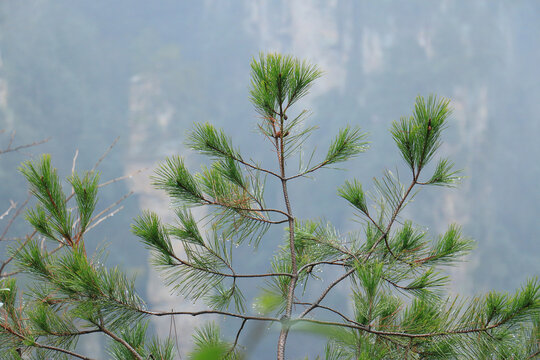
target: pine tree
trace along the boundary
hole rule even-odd
[[[88,333],[100,333],[110,340],[108,352],[114,359],[172,359],[174,355],[172,340],[149,339],[146,328],[151,316],[200,316],[218,314],[239,320],[238,329],[224,339],[217,324],[210,323],[196,331],[191,359],[243,359],[242,332],[247,322],[264,322],[278,326],[277,359],[285,359],[286,348],[302,346],[286,341],[291,330],[325,335],[329,339],[322,359],[533,359],[539,355],[540,303],[538,279],[531,279],[512,295],[496,292],[470,299],[444,295],[448,279],[442,268],[457,264],[473,249],[473,241],[463,235],[459,225],[450,225],[447,231],[435,238],[401,214],[420,188],[431,186],[455,187],[461,176],[450,160],[436,156],[451,112],[449,100],[433,96],[417,98],[412,115],[391,123],[391,133],[410,175],[406,182],[389,170],[375,181],[369,193],[358,180],[346,181],[337,192],[363,221],[359,232],[343,235],[328,222],[298,219],[294,214],[288,185],[355,157],[368,149],[367,136],[358,127],[346,127],[339,131],[320,161],[302,164],[298,172],[291,172],[290,163],[305,151],[306,140],[315,129],[304,124],[307,111],[292,112],[297,101],[306,95],[321,73],[317,67],[288,56],[270,53],[253,60],[250,98],[260,117],[257,129],[275,155],[274,167],[265,167],[242,154],[224,131],[206,123],[195,125],[187,141],[190,148],[211,158],[212,164],[194,175],[181,157],[169,157],[156,171],[152,182],[169,195],[177,217],[175,224],[163,224],[157,215],[147,211],[134,221],[133,231],[153,253],[153,264],[162,274],[167,285],[181,296],[206,303],[207,309],[195,313],[181,310],[162,312],[147,310],[131,279],[117,269],[103,267],[99,253],[89,256],[85,248],[87,226],[96,207],[98,176],[94,172],[68,177],[77,203],[76,211],[68,208],[60,180],[48,156],[20,167],[38,203],[27,215],[27,219],[46,240],[61,245],[56,252],[48,252],[35,240],[16,255],[17,265],[36,281],[20,300],[14,278],[1,281],[0,301],[3,305],[0,320],[0,353],[3,359],[85,357],[75,352],[76,340]],[[277,239],[264,236],[270,227],[284,227],[285,237],[271,260],[248,273],[240,272],[234,262],[235,249]],[[339,308],[326,301],[341,282],[349,285],[352,311]],[[281,207],[269,207],[265,201],[265,183],[273,181],[279,185],[283,202]],[[304,289],[323,278],[330,284],[314,299]],[[262,289],[258,297],[247,300],[242,290],[255,284]],[[208,218],[198,219],[190,209],[201,206],[208,208]],[[329,268],[340,270],[338,278],[329,278]],[[176,252],[173,244],[181,242],[185,255]]]

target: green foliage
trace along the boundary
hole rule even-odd
[[[21,166],[20,170],[30,184],[30,192],[35,196],[39,203],[35,210],[30,210],[27,215],[28,221],[39,231],[46,237],[54,239],[58,237],[65,239],[68,243],[73,242],[72,230],[74,221],[71,214],[67,209],[66,198],[61,186],[57,171],[51,167],[51,160],[49,155],[44,155],[39,163],[35,163],[28,161]]]
[[[324,161],[327,164],[333,164],[346,161],[354,157],[363,152],[367,149],[367,142],[363,141],[367,135],[363,133],[361,133],[359,128],[353,128],[347,127],[340,130],[337,136],[331,144]]]
[[[356,179],[352,183],[347,181],[345,183],[338,191],[339,195],[345,199],[354,207],[366,214],[368,214],[368,210],[366,202],[366,197],[361,184]]]
[[[166,191],[171,198],[179,203],[185,202],[191,205],[198,205],[203,203],[203,197],[195,179],[190,173],[186,167],[183,160],[179,157],[175,157],[169,158],[157,169],[153,184],[157,187]]]
[[[399,122],[393,122],[391,132],[394,139],[403,158],[412,170],[418,173],[424,166],[428,164],[441,144],[440,138],[442,132],[446,125],[446,120],[450,116],[451,112],[449,105],[449,100],[445,99],[441,100],[434,96],[429,96],[427,101],[422,97],[417,98],[413,114],[409,119],[401,118]]]
[[[81,234],[85,232],[90,221],[98,200],[97,196],[99,177],[97,174],[87,172],[83,178],[81,179],[77,173],[74,173],[68,180],[72,185],[79,213],[79,226]]]
[[[128,328],[120,334],[121,338],[135,350],[139,355],[145,359],[173,360],[175,357],[174,348],[172,340],[168,339],[163,342],[156,338],[154,338],[150,341],[148,341],[147,331],[148,323],[143,323],[139,322],[133,327]],[[129,360],[136,359],[131,350],[124,345],[117,341],[111,341],[109,352],[114,359]]]
[[[200,152],[203,154],[217,158],[223,158],[227,159],[232,158],[239,158],[238,152],[234,150],[231,141],[221,129],[217,129],[209,123],[203,124],[196,124],[188,139],[188,144],[192,149]]]
[[[241,155],[225,132],[208,124],[196,125],[187,142],[193,150],[209,157],[212,162],[193,175],[180,157],[171,157],[161,164],[153,177],[154,185],[169,195],[177,217],[173,224],[164,224],[155,213],[145,212],[135,220],[132,231],[153,254],[153,262],[173,291],[184,298],[206,303],[204,311],[148,311],[134,288],[134,282],[116,268],[105,268],[97,255],[89,259],[81,238],[92,222],[97,199],[97,175],[88,172],[81,178],[75,173],[69,179],[77,205],[77,212],[68,210],[58,176],[47,155],[39,162],[26,162],[21,168],[39,205],[28,213],[28,221],[46,238],[61,244],[60,250],[50,251],[37,241],[31,241],[19,251],[12,251],[19,268],[35,281],[23,304],[17,301],[15,280],[4,280],[0,286],[10,291],[0,291],[0,355],[15,359],[14,348],[39,358],[59,358],[74,350],[79,336],[96,332],[110,339],[109,354],[116,359],[173,359],[172,341],[149,340],[147,316],[220,314],[242,322],[235,333],[224,334],[233,341],[223,339],[216,324],[210,323],[196,330],[190,359],[243,359],[242,331],[246,322],[272,323],[280,327],[277,359],[284,359],[288,333],[295,330],[326,337],[325,359],[487,359],[532,358],[538,354],[540,284],[533,278],[513,295],[492,292],[483,297],[468,299],[447,296],[445,290],[448,280],[443,267],[453,266],[472,250],[473,244],[457,225],[450,225],[445,233],[435,236],[402,216],[402,210],[425,185],[453,186],[460,180],[451,160],[439,159],[427,181],[422,179],[442,142],[442,134],[451,111],[448,100],[433,96],[416,98],[413,114],[393,123],[391,133],[411,176],[405,183],[397,171],[384,170],[382,177],[374,179],[372,191],[366,192],[358,180],[346,181],[337,193],[359,212],[361,230],[343,234],[327,221],[301,220],[293,214],[288,184],[327,166],[348,160],[366,150],[366,135],[357,128],[342,128],[320,162],[290,175],[286,160],[299,149],[314,128],[302,125],[307,112],[302,110],[296,118],[289,119],[287,112],[309,89],[321,72],[314,66],[287,56],[268,54],[252,62],[251,101],[264,120],[258,126],[276,154],[277,166],[269,170]],[[256,245],[261,241],[277,250],[267,265],[245,260],[246,251],[257,251],[257,246],[243,250],[243,266],[237,267],[238,247]],[[272,209],[265,204],[265,181],[275,181],[282,193],[284,204]],[[325,302],[339,285],[347,284],[348,297],[339,302]],[[242,290],[249,281],[259,285],[258,297],[246,299]],[[282,226],[285,234],[282,240],[263,236],[272,225]],[[190,210],[199,205],[209,210],[199,217]],[[317,283],[325,288],[314,298]]]
[[[301,98],[307,94],[313,82],[323,74],[315,66],[301,61],[290,56],[285,56],[278,54],[260,54],[259,59],[252,61],[251,65],[252,83],[251,81],[250,99],[259,113],[263,116],[272,118],[281,113],[283,109],[287,109]]]
[[[240,359],[239,354],[231,349],[231,344],[229,344],[220,339],[220,332],[218,327],[213,323],[209,323],[195,331],[194,337],[194,349],[189,355],[189,359],[194,360],[233,360]]]

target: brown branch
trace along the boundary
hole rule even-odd
[[[288,213],[278,209],[268,208],[264,208],[262,207],[258,209],[250,208],[245,208],[237,206],[225,204],[218,201],[217,201],[204,198],[201,200],[204,200],[209,205],[215,205],[234,209],[235,210],[253,212],[274,212],[286,216],[288,219],[290,216]]]
[[[355,270],[356,269],[352,268],[333,282],[327,287],[316,301],[308,308],[301,313],[299,317],[301,319],[303,318],[316,307],[317,307],[320,303],[326,296],[331,290],[334,287],[354,272]]]
[[[240,327],[236,335],[235,340],[231,348],[227,353],[227,355],[233,352],[235,349],[238,343],[239,337],[247,321],[247,319],[243,319]]]
[[[132,355],[138,360],[143,360],[143,359],[133,347],[126,341],[107,329],[101,324],[96,324],[101,331],[116,341],[120,343],[129,350]]]
[[[292,277],[293,275],[289,273],[273,273],[251,274],[237,274],[233,272],[232,274],[225,273],[205,268],[195,265],[184,260],[180,258],[175,254],[171,254],[172,257],[179,262],[177,266],[181,265],[189,267],[193,269],[220,276],[225,277],[234,278],[232,279],[241,278],[257,278],[277,276],[285,276]]]
[[[282,108],[283,104],[280,103],[280,129],[279,146],[278,159],[280,170],[282,189],[284,199],[288,215],[289,231],[289,242],[291,261],[292,276],[288,288],[285,314],[284,315],[285,319],[290,319],[294,300],[294,294],[296,285],[298,278],[298,273],[295,244],[295,235],[294,233],[295,223],[289,198],[285,168],[284,139],[284,120],[285,116]],[[278,360],[284,360],[285,356],[285,349],[289,328],[286,322],[282,322],[282,326],[278,340],[277,353]]]
[[[342,318],[346,321],[359,326],[363,326],[363,325],[349,318],[340,312],[332,308],[320,305],[316,305],[317,308],[325,309],[326,310],[334,313]],[[405,346],[394,340],[388,337],[381,335],[379,335],[379,336],[395,345],[399,347],[405,348]],[[294,303],[296,304],[308,306],[312,305],[311,303],[299,302]]]
[[[36,232],[34,230],[34,232],[31,236],[27,236],[25,240],[9,258],[4,261],[0,267],[0,278],[2,278],[15,275],[16,274],[20,272],[18,271],[15,272],[4,274],[3,271],[5,268],[14,258],[27,244],[32,238],[33,236]]]
[[[280,322],[280,319],[271,317],[245,315],[228,312],[215,310],[205,310],[192,312],[184,311],[173,311],[165,312],[155,311],[151,311],[140,309],[134,309],[141,313],[153,316],[165,316],[186,315],[190,316],[209,315],[222,315],[237,318],[248,320],[264,321],[275,322]]]
[[[245,166],[253,169],[259,171],[267,173],[280,179],[282,179],[282,176],[270,170],[265,169],[258,166],[245,161],[240,157],[235,156],[232,154],[222,152],[221,149],[214,147],[209,144],[205,144],[214,150],[215,151],[220,153],[224,156],[229,157]]]
[[[15,132],[13,132],[11,136],[10,141],[7,148],[2,150],[0,150],[0,155],[5,153],[17,151],[21,149],[32,147],[48,142],[51,138],[48,138],[38,141],[28,144],[20,145],[13,148],[11,147],[13,140]]]
[[[109,147],[98,160],[95,164],[90,171],[91,172],[95,171],[100,164],[114,147],[118,141],[120,137],[118,135]]]
[[[321,168],[327,164],[327,162],[326,160],[321,163],[303,172],[286,178],[286,180],[291,180],[300,177],[302,177]]]
[[[319,265],[330,265],[341,266],[345,266],[347,265],[341,262],[347,260],[345,259],[335,259],[337,260],[329,261],[319,261],[306,264],[301,267],[298,271],[299,274],[303,272],[303,271],[307,269],[311,269],[316,266]]]
[[[490,325],[486,327],[466,329],[456,329],[443,332],[425,333],[418,334],[402,332],[382,331],[374,329],[371,326],[335,322],[304,318],[299,318],[288,321],[292,324],[300,322],[308,322],[323,325],[345,327],[361,330],[375,335],[384,336],[391,336],[409,338],[423,338],[440,337],[464,334],[478,333],[487,331],[498,327],[504,325],[509,319],[499,322],[500,323]]]

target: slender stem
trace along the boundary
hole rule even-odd
[[[271,224],[279,224],[287,222],[290,217],[288,213],[282,211],[277,209],[273,209],[261,208],[262,209],[247,208],[231,205],[225,204],[218,201],[213,200],[205,198],[201,199],[208,205],[214,205],[236,210],[242,216],[255,220]],[[262,218],[254,217],[241,212],[243,211],[250,212],[273,212],[281,214],[288,218],[283,220],[278,221],[274,221]]]
[[[237,318],[248,320],[263,321],[276,322],[280,322],[280,319],[271,317],[258,316],[254,316],[238,314],[224,311],[212,310],[205,310],[192,312],[182,311],[167,311],[163,312],[159,311],[151,311],[140,309],[133,309],[139,312],[147,315],[158,316],[158,317],[163,316],[187,315],[191,316],[208,315],[222,315]]]
[[[402,332],[384,331],[374,329],[370,326],[358,324],[327,321],[305,318],[297,318],[289,321],[290,325],[301,322],[305,322],[331,326],[346,327],[361,330],[365,332],[380,336],[391,336],[415,339],[413,338],[427,338],[449,336],[485,332],[503,325],[510,320],[501,321],[501,322],[484,327],[465,329],[455,329],[446,331],[429,333],[421,333],[419,334]]]
[[[228,354],[234,351],[238,343],[239,338],[242,331],[247,321],[247,319],[243,319],[240,327],[236,335],[235,340],[231,348],[228,352],[227,354]]]
[[[132,355],[138,360],[143,360],[143,359],[131,345],[126,341],[107,329],[103,326],[101,324],[97,325],[101,331],[116,341],[120,343],[129,350]]]
[[[329,285],[315,302],[308,308],[301,313],[299,317],[301,319],[303,318],[310,312],[320,304],[320,303],[332,289],[335,286],[354,272],[356,270],[353,268],[349,270],[339,278],[337,279]]]
[[[95,359],[79,354],[69,350],[49,345],[42,344],[35,342],[33,344],[34,348],[35,347],[54,351],[63,353],[83,360],[95,360]]]
[[[114,147],[120,138],[120,136],[116,137],[109,147],[98,160],[95,164],[90,171],[91,172],[95,171],[102,161],[106,158],[109,153]]]
[[[290,319],[294,300],[294,293],[298,277],[298,272],[295,247],[294,234],[294,219],[288,193],[287,182],[285,171],[284,136],[284,114],[282,104],[280,104],[280,126],[279,149],[278,155],[283,195],[288,215],[289,233],[289,243],[291,260],[292,276],[289,284],[287,297],[286,310],[283,318],[286,320]],[[285,356],[285,349],[289,328],[288,324],[285,320],[282,324],[282,328],[278,339],[277,360],[284,360]]]
[[[29,144],[20,145],[12,148],[11,146],[13,141],[14,134],[13,134],[7,148],[0,150],[0,154],[17,151],[21,149],[32,147],[48,142],[51,138],[47,138],[43,140],[34,142]]]
[[[276,276],[285,276],[292,277],[295,275],[288,273],[274,273],[252,274],[238,274],[234,273],[230,274],[218,271],[213,270],[195,265],[184,260],[173,254],[170,255],[179,263],[175,265],[178,266],[180,265],[189,267],[194,269],[208,273],[224,277],[237,278],[256,278]]]
[[[286,178],[285,180],[291,180],[300,177],[304,176],[321,168],[327,164],[327,161],[325,160],[319,164],[303,172]]]
[[[15,219],[17,219],[28,202],[30,198],[30,194],[29,193],[25,201],[18,207],[16,211],[11,218],[0,236],[0,241],[2,241],[12,225],[14,223]],[[8,214],[9,211],[17,207],[17,204],[12,204],[8,210],[2,216],[2,217]]]

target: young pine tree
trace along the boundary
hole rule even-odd
[[[433,97],[417,98],[412,115],[393,122],[391,133],[410,174],[404,183],[389,170],[373,182],[373,190],[367,194],[358,180],[346,181],[337,192],[365,222],[358,232],[342,235],[327,222],[298,219],[292,211],[299,206],[291,203],[289,184],[354,157],[367,150],[366,135],[355,127],[342,128],[318,162],[301,165],[300,171],[292,171],[291,163],[304,150],[305,141],[315,128],[305,127],[306,111],[297,111],[294,107],[321,74],[317,67],[288,56],[268,53],[252,61],[251,100],[260,116],[258,130],[274,157],[274,164],[267,167],[243,155],[224,132],[209,124],[196,124],[187,141],[190,148],[213,159],[211,164],[193,175],[179,156],[167,159],[157,170],[152,181],[171,198],[178,221],[164,225],[156,214],[147,211],[136,220],[132,230],[153,253],[153,264],[163,274],[166,284],[184,298],[205,302],[206,310],[191,313],[181,309],[165,312],[147,310],[129,278],[116,268],[108,269],[101,264],[98,253],[90,257],[85,248],[86,230],[96,205],[97,175],[90,172],[81,177],[75,174],[68,179],[76,196],[77,210],[69,211],[59,178],[46,156],[39,162],[26,162],[21,169],[39,203],[27,216],[29,221],[45,239],[61,245],[57,252],[47,252],[39,242],[32,242],[16,255],[18,266],[36,281],[22,298],[18,298],[15,279],[1,281],[0,300],[3,304],[0,319],[0,354],[2,359],[88,357],[76,352],[76,340],[90,333],[98,333],[109,339],[108,354],[115,359],[173,359],[172,339],[149,339],[146,333],[148,319],[153,316],[202,316],[218,314],[237,320],[237,329],[221,338],[219,328],[211,322],[194,333],[194,346],[190,359],[242,359],[249,345],[242,342],[246,322],[261,322],[275,325],[276,359],[285,359],[287,348],[303,346],[287,340],[291,330],[327,335],[329,341],[320,359],[533,359],[539,355],[539,281],[532,279],[513,295],[494,292],[472,299],[445,296],[444,287],[449,279],[441,273],[441,267],[456,264],[472,249],[472,241],[463,236],[459,226],[451,224],[446,232],[435,239],[400,213],[420,188],[431,186],[455,186],[460,177],[450,160],[436,157],[450,113],[449,100]],[[238,248],[270,241],[277,251],[267,264],[256,264],[250,272],[239,271],[234,258]],[[276,182],[283,198],[281,206],[269,207],[265,200],[265,183]],[[349,303],[343,308],[333,305],[332,297],[339,283],[349,285]],[[264,235],[270,227],[280,227],[286,233],[284,242]],[[328,286],[316,296],[305,288],[323,279]],[[208,207],[208,217],[202,222],[191,213],[192,207]],[[257,285],[261,290],[256,299],[246,298],[242,290]],[[182,244],[183,254],[176,252],[174,243]],[[252,358],[262,359],[270,356],[251,353]]]

